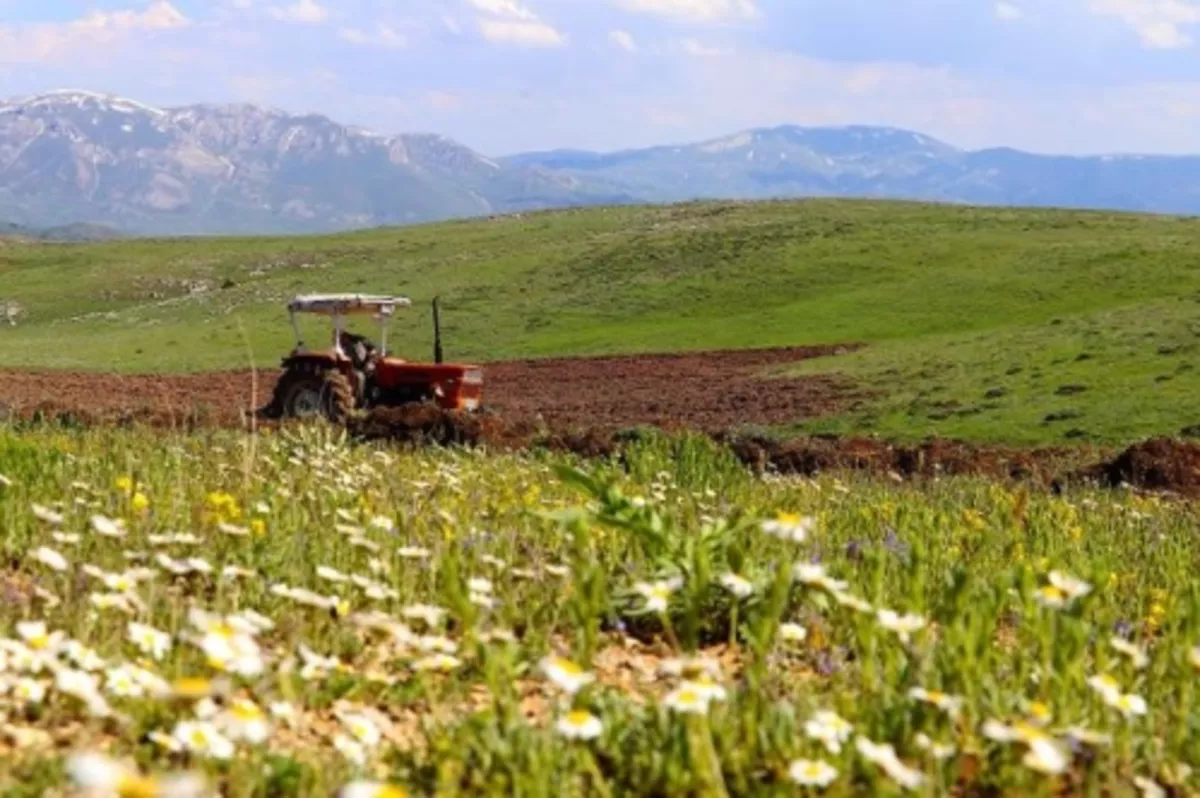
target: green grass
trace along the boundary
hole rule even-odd
[[[919,775],[918,795],[972,794],[1133,795],[1139,778],[1194,795],[1200,750],[1195,688],[1200,659],[1197,508],[1114,492],[1041,493],[959,478],[903,487],[886,481],[757,479],[703,439],[653,437],[631,446],[620,462],[579,463],[558,457],[431,450],[409,452],[352,446],[321,428],[260,437],[223,432],[186,436],[111,430],[73,432],[48,427],[0,431],[0,639],[0,714],[4,717],[0,785],[9,796],[61,795],[71,757],[87,751],[128,759],[146,775],[186,770],[230,797],[330,795],[354,780],[385,780],[419,795],[794,795],[788,768],[804,758],[837,770],[825,795],[900,794],[897,779]],[[540,666],[553,653],[594,677],[577,692],[561,689]],[[554,725],[572,708],[590,713],[601,726],[594,740],[568,740]],[[851,724],[842,746],[826,748],[807,725],[827,709]],[[233,743],[172,752],[169,740],[191,721]],[[761,525],[784,511],[808,515],[813,523],[800,539],[782,539]],[[719,663],[712,681],[665,672],[664,665],[696,656]],[[678,579],[663,612],[648,611],[638,584]],[[129,622],[151,626],[170,641],[160,655],[140,652]],[[690,715],[672,701],[716,684],[724,692]],[[200,679],[216,692],[210,703],[172,687],[181,677]],[[1086,581],[1086,589],[1067,597],[1047,587],[1054,572]],[[1030,767],[1024,754],[1036,746],[1060,759],[1050,773]],[[430,627],[404,613],[419,604],[440,607],[446,618]],[[892,745],[902,764],[872,761],[862,741]],[[1020,742],[995,740],[992,723],[1023,721]],[[267,716],[263,738],[238,738],[255,709]],[[831,585],[797,568],[817,561],[844,586]],[[722,581],[731,573],[746,579],[752,592],[738,599]],[[444,672],[421,669],[435,649],[450,652]],[[914,623],[901,635],[881,610],[894,610]],[[363,714],[384,734],[377,740],[352,721]],[[945,759],[930,755],[928,742],[949,748]],[[268,710],[289,706],[291,722]],[[1098,689],[1105,673],[1117,692]]]
[[[408,293],[418,304],[393,326],[393,349],[415,359],[431,352],[429,299],[443,296],[447,356],[468,359],[863,341],[870,347],[854,357],[805,364],[806,371],[843,370],[865,378],[882,393],[864,412],[810,424],[805,428],[883,432],[903,439],[932,433],[1024,442],[1119,442],[1151,434],[1172,434],[1200,422],[1191,399],[1200,388],[1200,375],[1190,369],[1200,338],[1200,220],[1092,212],[992,209],[865,201],[793,201],[552,212],[322,237],[132,241],[79,245],[19,245],[0,248],[0,299],[20,302],[27,314],[18,327],[0,329],[0,365],[133,371],[170,371],[272,365],[292,344],[283,303],[297,292],[353,290]],[[191,296],[182,280],[205,280],[210,290]],[[1067,398],[1054,393],[1065,384],[1088,388]],[[1044,417],[1063,411],[1077,416],[1043,424]],[[320,325],[308,325],[310,341],[323,336]]]

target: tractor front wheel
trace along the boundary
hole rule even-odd
[[[332,423],[343,423],[353,412],[355,405],[354,392],[348,379],[340,372],[329,370],[322,372],[298,371],[286,373],[281,379],[277,391],[278,402],[284,418],[309,418],[321,414]]]

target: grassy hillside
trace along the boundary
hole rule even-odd
[[[868,414],[821,423],[822,428],[877,429],[905,437],[934,432],[1019,441],[1089,438],[1110,441],[1200,424],[1193,400],[1200,383],[1194,369],[1200,330],[1200,220],[1084,212],[990,209],[862,201],[796,201],[754,204],[707,203],[672,207],[594,209],[307,238],[211,239],[0,246],[0,301],[18,301],[27,311],[19,327],[0,329],[0,365],[129,370],[187,370],[273,364],[292,342],[282,302],[295,293],[330,290],[392,291],[411,295],[417,304],[393,329],[395,349],[416,358],[431,351],[427,300],[443,295],[448,357],[476,358],[862,341],[872,345],[856,356],[806,365],[805,369],[840,369],[866,377],[885,393]],[[1068,418],[1042,423],[1052,413]]]

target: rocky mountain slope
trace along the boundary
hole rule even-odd
[[[343,125],[319,114],[297,115],[250,105],[201,106],[161,109],[113,96],[63,90],[0,104],[0,221],[41,228],[82,222],[113,226],[133,234],[315,232],[568,206],[717,198],[746,199],[806,196],[886,197],[995,205],[1053,206],[1181,213],[1200,213],[1200,157],[1138,156],[1069,157],[1036,155],[1008,149],[967,151],[913,131],[877,127],[807,128],[788,126],[750,130],[705,142],[605,153],[564,150],[489,158],[445,137],[427,134],[384,135]]]
[[[501,164],[437,135],[385,135],[345,126],[319,115],[299,116],[249,105],[205,106],[159,109],[121,98],[84,92],[55,92],[0,104],[0,218],[19,224],[45,226],[81,221],[107,223],[135,233],[305,232],[415,222],[543,207],[626,201],[620,194],[590,194],[574,177],[535,166]]]
[[[971,151],[960,149],[917,132],[877,127],[810,128],[784,126],[746,131],[702,143],[605,153],[566,150],[523,154],[502,160],[506,165],[544,167],[585,181],[606,180],[650,201],[674,201],[697,198],[764,198],[786,196],[870,196],[993,205],[1052,206],[1174,213],[1200,213],[1200,157],[1121,155],[1079,157],[1038,155],[1005,148]]]

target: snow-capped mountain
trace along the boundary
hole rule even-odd
[[[110,225],[132,234],[311,232],[597,203],[654,202],[709,198],[748,199],[805,196],[885,197],[985,204],[1079,207],[1200,214],[1200,157],[1134,156],[1046,157],[1007,149],[966,151],[917,132],[883,127],[808,128],[787,126],[749,130],[703,142],[606,153],[563,150],[489,158],[443,136],[424,134],[387,135],[343,125],[318,114],[298,115],[251,105],[156,108],[128,99],[80,91],[61,91],[0,103],[0,221],[41,228],[74,223]]]
[[[893,128],[860,126],[813,128],[786,126],[749,130],[701,143],[604,153],[561,151],[522,154],[503,160],[507,165],[538,166],[569,174],[582,181],[605,180],[649,201],[673,201],[696,198],[754,198],[813,196],[845,196],[927,200],[992,205],[1051,206],[1200,214],[1200,157],[1119,155],[1082,157],[1037,155],[1006,148],[966,151],[917,132]]]
[[[82,221],[111,224],[134,233],[208,233],[314,231],[431,220],[540,207],[622,200],[613,196],[593,198],[573,178],[538,167],[502,165],[448,139],[433,135],[383,135],[339,124],[319,114],[297,115],[250,105],[198,106],[159,109],[129,99],[81,91],[58,91],[0,104],[0,220],[42,226]]]

